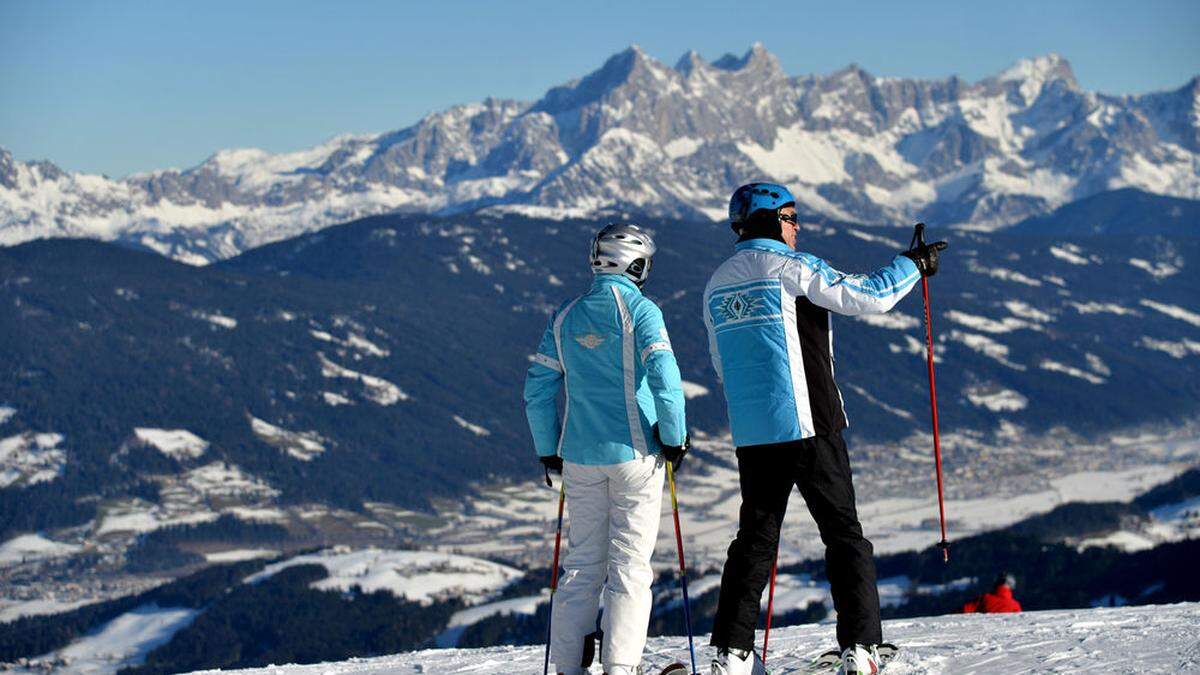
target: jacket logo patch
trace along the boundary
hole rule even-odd
[[[605,342],[606,337],[596,334],[582,334],[575,337],[576,342],[587,349],[592,350],[598,347]]]
[[[722,300],[719,309],[727,320],[737,320],[752,315],[763,306],[762,298],[749,295],[743,292],[738,292],[727,296]]]

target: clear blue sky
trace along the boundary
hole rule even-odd
[[[971,81],[996,73],[1019,58],[1057,51],[1071,62],[1082,87],[1106,93],[1135,93],[1179,87],[1200,72],[1200,1],[1028,1],[730,2],[464,1],[410,2],[267,0],[133,1],[0,0],[0,144],[21,159],[50,159],[65,168],[121,176],[134,171],[195,165],[219,148],[254,146],[282,152],[309,147],[339,133],[379,132],[408,126],[429,112],[491,96],[534,101],[550,87],[591,72],[610,55],[634,43],[669,65],[690,48],[712,61],[727,52],[742,53],[756,40],[763,43],[792,75],[831,72],[854,61],[876,75],[933,78],[957,74]]]

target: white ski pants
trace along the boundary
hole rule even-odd
[[[636,666],[641,661],[652,603],[651,586],[654,575],[650,564],[659,528],[665,467],[659,455],[647,455],[616,465],[584,465],[565,461],[563,473],[569,517],[568,548],[563,564],[564,572],[554,598],[551,655],[559,673],[580,673],[584,636],[594,632],[602,587],[604,599],[602,658],[605,670],[611,671],[614,666]]]

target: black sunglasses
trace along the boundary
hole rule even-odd
[[[784,214],[780,213],[778,217],[782,221],[790,223],[794,225],[798,224],[798,217],[796,213],[790,214]]]

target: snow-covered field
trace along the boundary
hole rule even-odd
[[[947,478],[947,514],[950,538],[959,538],[1008,525],[1072,501],[1126,501],[1194,466],[1200,455],[1200,439],[1173,440],[1146,436],[1114,437],[1107,448],[1067,442],[1069,447],[1023,445],[1024,457],[1045,457],[1057,469],[1043,468],[1040,476],[1009,475],[984,497],[975,489],[961,490],[965,485],[975,486],[994,470],[981,465],[985,458],[1005,468],[1004,451],[993,446],[973,449],[968,438],[943,439],[943,449],[957,443],[977,457],[978,475]],[[552,539],[557,490],[525,485],[500,485],[486,490],[464,506],[442,512],[444,525],[428,533],[438,548],[487,557],[495,556],[546,566]],[[699,452],[689,457],[677,478],[685,548],[692,569],[720,567],[735,530],[740,499],[736,467],[728,439],[695,438],[693,444]],[[916,485],[888,472],[885,478],[872,473],[874,458],[855,463],[859,513],[868,536],[879,554],[922,549],[937,542],[937,509],[932,462],[925,452],[900,447],[884,449],[892,455],[912,454],[920,473]],[[784,562],[819,558],[824,554],[815,525],[797,494],[785,520],[780,561]],[[1111,543],[1134,549],[1195,535],[1198,526],[1186,518],[1164,518],[1162,526]],[[655,560],[664,570],[673,563],[674,543],[669,501],[665,499]],[[1072,466],[1069,461],[1121,454],[1124,447],[1137,450],[1125,463],[1094,469],[1088,462]]]
[[[27,661],[27,668],[15,668],[14,673],[35,673],[52,672],[67,675],[92,675],[114,673],[121,667],[140,664],[149,652],[170,640],[175,633],[190,624],[200,612],[184,608],[160,608],[155,603],[138,607],[115,618],[99,629],[55,652]]]
[[[397,597],[423,603],[447,597],[457,597],[468,603],[476,602],[520,577],[522,572],[514,568],[481,559],[443,553],[367,549],[353,552],[334,550],[299,556],[269,566],[247,579],[246,583],[257,583],[274,575],[287,568],[307,564],[323,565],[329,573],[328,577],[312,584],[315,589],[348,591],[356,585],[366,592],[387,590]]]
[[[1200,603],[1174,605],[1049,611],[1002,615],[957,615],[884,622],[884,638],[903,648],[884,672],[893,675],[956,673],[994,674],[1067,672],[1122,673],[1171,673],[1200,672]],[[540,646],[460,650],[430,650],[392,656],[304,666],[272,666],[234,672],[267,675],[347,675],[427,673],[516,674],[541,672],[544,652]],[[767,663],[774,673],[798,672],[816,656],[837,644],[832,623],[773,629]],[[673,661],[688,662],[686,638],[674,637],[650,639],[644,657],[650,672]],[[707,661],[713,656],[706,636],[697,636],[697,656],[700,672],[707,672]]]

